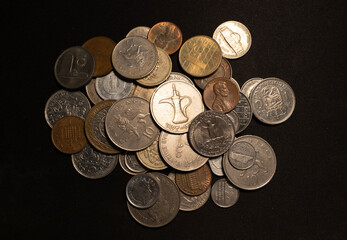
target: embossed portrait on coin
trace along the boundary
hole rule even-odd
[[[165,50],[166,49],[168,48],[170,44],[175,42],[176,40],[177,42],[178,37],[175,33],[175,27],[171,26],[160,26],[160,34],[158,34],[154,40],[154,44],[159,47]]]
[[[213,87],[213,92],[214,90],[215,97],[214,101],[212,105],[212,109],[216,111],[223,112],[227,111],[228,108],[229,110],[228,102],[226,101],[226,97],[228,97],[229,93],[229,91],[227,87],[226,82],[217,82]]]
[[[280,91],[277,87],[273,86],[266,86],[261,90],[262,98],[264,106],[267,111],[267,115],[270,116],[278,117],[285,114],[286,112],[286,107],[283,103],[282,97]]]
[[[126,41],[127,48],[123,51],[121,49],[120,53],[128,63],[129,67],[142,67],[145,63],[145,58],[144,53],[148,51],[144,49],[143,50],[141,45],[136,45],[133,41],[132,39]]]

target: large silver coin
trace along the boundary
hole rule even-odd
[[[236,131],[236,134],[238,134],[245,130],[248,126],[250,123],[252,119],[252,110],[251,105],[247,97],[241,92],[240,93],[240,98],[238,103],[236,106],[232,111],[233,112],[237,114],[239,122],[239,127]]]
[[[227,180],[227,179],[223,178],[218,180],[213,184],[211,193],[211,197],[213,201],[216,205],[220,207],[227,208],[232,206],[238,201],[239,195],[239,190],[231,185]]]
[[[237,141],[244,141],[251,144],[255,150],[256,156],[253,166],[245,170],[240,170],[233,167],[230,163],[228,159],[228,154],[223,155],[223,168],[225,174],[231,182],[235,186],[245,190],[253,190],[258,189],[264,186],[271,180],[275,173],[276,169],[276,157],[274,151],[268,142],[258,136],[248,135],[237,138]]]
[[[250,98],[251,93],[255,86],[261,82],[262,80],[263,82],[263,78],[262,78],[254,77],[256,78],[252,78],[248,80],[243,84],[241,88],[241,91],[249,100]]]
[[[136,175],[144,173],[146,173],[147,170],[145,168],[143,172],[135,172],[131,171],[127,166],[126,167],[125,160],[127,156],[126,153],[120,153],[119,155],[118,153],[119,159],[119,163],[122,169],[127,173],[131,175]]]
[[[112,70],[110,73],[104,76],[96,78],[96,90],[98,94],[101,98],[105,100],[110,99],[118,100],[128,96],[131,92],[133,88],[133,83],[128,81],[123,80],[116,75]]]
[[[251,144],[247,142],[237,139],[230,148],[228,152],[228,159],[230,163],[231,164],[236,168],[240,170],[244,170],[249,168],[253,166],[255,162],[256,157],[256,153],[255,150]]]
[[[115,168],[118,162],[117,155],[105,154],[98,151],[92,147],[88,143],[85,148],[81,151],[77,153],[71,155],[73,165],[77,172],[83,176],[90,179],[98,179],[106,176],[112,172]]]
[[[295,106],[295,96],[293,91],[291,87],[284,81],[280,79],[276,78],[266,78],[255,87],[252,92],[250,97],[251,101],[252,109],[255,116],[262,122],[268,124],[279,124],[287,120],[292,114],[294,110]]]
[[[60,85],[66,88],[71,89],[75,89],[83,86],[87,84],[92,78],[94,71],[95,67],[95,63],[93,55],[86,49],[79,46],[75,46],[67,49],[62,53],[60,55],[56,61],[54,68],[55,77]]]
[[[130,171],[138,173],[142,173],[147,171],[138,160],[135,152],[126,152],[124,155],[124,162],[126,166]],[[122,156],[123,158],[123,155]]]
[[[137,79],[142,78],[146,76],[152,72],[156,65],[158,60],[158,54],[155,45],[148,40],[142,37],[127,37],[119,42],[114,49],[112,55],[112,63],[116,71],[123,76],[130,79]]]
[[[145,226],[154,228],[163,226],[171,222],[176,216],[179,210],[180,202],[179,190],[175,184],[165,175],[157,172],[147,173],[154,178],[155,178],[159,185],[160,191],[159,197],[157,201],[153,206],[146,209],[142,209],[134,207],[129,203],[127,203],[128,208],[131,215],[137,222]]]
[[[210,160],[208,161],[212,172],[217,176],[224,176],[224,174],[222,164],[222,158],[224,157],[220,156],[218,157],[208,159]]]
[[[130,30],[126,36],[127,37],[134,37],[134,36],[146,38],[146,40],[150,29],[151,28],[144,26],[140,26],[136,27]]]
[[[50,127],[53,127],[54,123],[61,118],[65,116],[77,116],[85,119],[91,107],[90,103],[87,98],[83,93],[78,91],[72,92],[64,90],[59,90],[50,96],[46,103],[44,111],[45,118],[47,123]]]
[[[102,101],[104,99],[101,99],[96,91],[96,86],[95,88],[96,80],[97,79],[93,78],[92,79],[85,87],[86,92],[89,99],[93,104],[95,104]]]

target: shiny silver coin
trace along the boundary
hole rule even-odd
[[[220,179],[213,184],[211,193],[211,197],[214,203],[218,206],[223,208],[227,208],[232,206],[238,201],[239,197],[239,190],[231,185],[228,181],[227,179],[223,178],[224,179]]]
[[[261,82],[262,80],[263,82],[263,78],[255,77],[256,78],[252,78],[248,80],[243,84],[241,88],[241,91],[249,100],[250,98],[251,93],[255,86]]]
[[[124,162],[127,168],[131,171],[137,173],[142,173],[147,171],[147,169],[138,161],[137,156],[135,152],[125,152],[123,156],[122,154],[122,158],[124,155]]]
[[[181,73],[177,72],[171,72],[167,80],[166,79],[166,83],[168,81],[181,80],[194,86],[194,84],[192,80],[187,76]]]
[[[230,112],[225,114],[231,119],[231,120],[234,126],[234,129],[236,133],[237,133],[240,127],[240,122],[238,114],[237,114],[233,111]]]
[[[222,156],[218,156],[218,157],[208,159],[210,160],[208,161],[212,172],[217,176],[224,176],[224,174],[222,164],[222,158],[223,158]]]
[[[131,82],[123,80],[116,75],[112,70],[110,73],[104,76],[96,78],[96,83],[95,87],[98,94],[101,98],[105,100],[110,99],[118,100],[128,96],[131,92],[134,84]]]
[[[136,36],[137,37],[142,37],[147,39],[147,38],[150,28],[145,26],[139,26],[137,27],[136,27],[130,30],[126,36],[127,37],[132,37]]]
[[[256,157],[256,153],[255,150],[251,144],[247,142],[237,139],[230,148],[228,152],[228,159],[230,163],[231,164],[236,168],[240,170],[244,170],[249,168],[253,166],[255,162]]]
[[[104,99],[101,99],[96,91],[96,86],[95,88],[96,80],[97,79],[93,78],[92,79],[85,87],[86,92],[89,99],[93,104],[95,104],[102,101]]]
[[[144,173],[146,173],[146,170],[142,172],[134,172],[132,171],[126,166],[125,161],[126,156],[125,153],[122,153],[118,154],[119,159],[119,163],[121,167],[123,170],[124,171],[129,174],[132,175],[136,175]]]
[[[247,97],[241,92],[240,93],[240,99],[238,103],[234,109],[231,111],[237,114],[239,122],[239,127],[236,132],[236,134],[238,134],[245,130],[248,126],[250,123],[252,119],[252,110],[251,105]]]

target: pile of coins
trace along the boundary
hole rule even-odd
[[[191,38],[182,43],[182,33],[175,24],[168,22],[160,22],[150,28],[142,26],[132,29],[125,37],[116,44],[112,39],[102,36],[91,38],[81,46],[75,46],[63,51],[56,61],[54,72],[58,83],[65,88],[58,91],[49,98],[45,107],[45,118],[52,131],[51,137],[54,145],[61,152],[71,154],[73,165],[79,174],[87,178],[96,179],[104,177],[111,173],[118,163],[125,172],[133,176],[126,186],[127,206],[132,217],[143,226],[158,227],[166,225],[175,218],[179,210],[192,211],[200,208],[211,198],[216,205],[225,208],[230,207],[238,201],[239,189],[254,190],[264,186],[273,178],[276,168],[276,155],[269,143],[260,137],[252,135],[238,136],[251,122],[253,115],[262,122],[268,124],[279,124],[287,120],[293,112],[295,105],[294,92],[286,82],[278,78],[251,78],[240,88],[238,83],[232,76],[232,69],[228,59],[236,59],[246,54],[251,45],[251,36],[249,30],[241,23],[234,21],[228,21],[217,27],[212,37],[200,35]],[[170,55],[179,50],[178,60],[185,73],[172,72],[172,63]],[[80,91],[74,90],[84,86],[87,97]],[[212,176],[224,177],[212,183]]]

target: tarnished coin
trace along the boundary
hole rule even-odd
[[[287,120],[292,114],[294,110],[295,106],[295,96],[293,91],[289,84],[282,80],[277,78],[266,78],[255,87],[252,92],[250,97],[252,109],[255,116],[262,122],[268,124],[279,124]]]
[[[128,182],[126,188],[126,196],[130,204],[137,208],[148,208],[154,205],[157,201],[159,197],[160,192],[159,185],[155,179],[151,175],[147,174],[140,174],[132,177]]]
[[[156,89],[156,87],[145,87],[136,84],[135,88],[131,96],[135,96],[143,98],[149,101],[150,101],[151,98],[153,93]]]
[[[235,136],[234,127],[232,121],[225,114],[213,111],[209,110],[211,111],[206,111],[200,114],[193,120],[189,129],[189,140],[193,149],[199,153],[204,156],[211,157],[216,157],[221,155],[227,151],[233,142]]]
[[[236,131],[236,134],[238,134],[245,130],[248,126],[250,123],[252,119],[252,110],[251,105],[247,97],[241,92],[240,93],[240,98],[238,103],[236,106],[232,111],[233,112],[237,114],[239,122],[239,127]],[[229,114],[228,112],[227,116]]]
[[[261,78],[255,77],[257,78],[252,78],[248,80],[243,84],[241,88],[241,92],[249,99],[250,99],[250,96],[253,89],[256,85],[262,81],[263,81],[263,78]]]
[[[224,176],[224,174],[222,164],[222,159],[223,157],[221,156],[217,156],[219,157],[211,158],[210,158],[208,162],[209,162],[209,164],[210,168],[214,175],[215,174],[217,176]]]
[[[128,96],[131,92],[133,87],[133,83],[132,82],[123,80],[112,71],[110,73],[104,76],[96,78],[96,90],[98,94],[103,100],[112,99],[118,100]]]
[[[182,46],[179,52],[179,62],[184,71],[191,75],[195,77],[203,77],[207,76],[211,74],[217,70],[221,62],[222,58],[222,53],[220,48],[217,42],[213,39],[207,36],[199,35],[200,36],[195,36],[187,40]]]
[[[156,86],[160,84],[166,80],[169,76],[171,72],[172,68],[172,64],[170,56],[162,49],[161,48],[157,48],[158,54],[158,61],[156,66],[152,72],[144,78],[139,79],[135,80],[140,84],[151,87],[152,86]]]
[[[136,175],[140,174],[145,173],[148,171],[145,169],[141,172],[135,172],[131,170],[127,167],[125,163],[125,159],[129,157],[128,154],[130,152],[126,152],[124,153],[120,153],[118,154],[119,158],[119,163],[122,169],[127,173],[131,175]]]
[[[187,76],[181,73],[177,72],[171,72],[167,80],[166,81],[166,82],[178,80],[181,80],[194,86],[194,84],[192,80]]]
[[[179,210],[180,200],[179,191],[177,187],[168,177],[163,174],[156,172],[148,173],[151,176],[158,182],[160,191],[159,197],[155,204],[151,207],[144,209],[134,207],[129,203],[127,203],[128,209],[131,215],[136,221],[142,225],[153,228],[157,227],[161,227],[171,222],[176,216]]]
[[[212,110],[219,112],[225,113],[229,112],[235,108],[239,101],[240,95],[239,90],[236,84],[229,79],[225,78],[217,78],[212,80],[208,83],[204,89],[203,96],[204,101],[207,107]]]
[[[97,179],[102,178],[110,174],[115,168],[118,162],[118,156],[114,154],[112,155],[102,153],[91,147],[88,143],[85,148],[81,151],[77,153],[71,155],[73,165],[77,172],[83,176],[90,179]]]
[[[138,160],[138,159],[135,152],[125,152],[124,157],[124,162],[127,168],[131,171],[137,173],[142,173],[147,171]],[[122,156],[123,158],[123,155]]]
[[[101,99],[96,91],[96,86],[95,88],[96,80],[97,79],[93,78],[92,79],[85,87],[86,92],[89,99],[93,104],[95,104],[102,101],[104,99]]]
[[[230,59],[234,59],[239,58],[246,54],[250,48],[252,40],[251,35],[249,31],[246,26],[239,22],[235,21],[227,21],[218,26],[215,31],[213,35],[213,39],[217,41],[221,48],[224,57]]]
[[[153,121],[149,109],[149,102],[143,98],[135,97],[128,97],[119,100],[111,106],[106,117],[105,125],[107,134],[113,143],[120,148],[129,151],[136,151],[141,150],[151,145],[155,140],[159,134],[159,130]]]
[[[65,116],[76,116],[85,119],[85,118],[91,107],[87,97],[83,93],[78,91],[72,92],[64,90],[59,90],[50,96],[46,103],[44,111],[45,118],[47,123],[50,127],[53,127],[54,123],[61,118]]]
[[[239,116],[233,111],[230,112],[225,114],[231,119],[231,120],[234,126],[235,133],[238,133],[238,131],[240,127],[240,123]]]
[[[188,195],[195,196],[203,194],[210,186],[212,179],[212,174],[210,169],[206,163],[205,165],[204,165],[200,168],[196,170],[188,172],[182,173],[184,172],[177,172],[175,176],[176,183],[179,189],[184,193]]]
[[[255,161],[252,167],[245,170],[239,170],[233,167],[230,163],[228,159],[228,154],[223,155],[223,166],[224,172],[227,177],[235,186],[245,190],[253,190],[258,189],[264,186],[271,180],[275,173],[276,167],[276,157],[274,152],[270,144],[263,139],[257,136],[249,135],[245,135],[236,139],[239,141],[243,141],[248,143],[252,145],[255,150],[256,154]]]
[[[182,171],[191,171],[199,168],[205,164],[209,159],[198,154],[191,148],[187,138],[187,134],[172,134],[162,131],[160,135],[159,142],[159,146],[160,152],[162,156],[166,163],[175,169]]]
[[[182,43],[182,33],[178,26],[170,22],[160,22],[156,24],[150,29],[150,30],[148,34],[148,39],[152,42],[158,47],[164,50],[170,55],[177,51],[180,47]]]
[[[200,113],[204,111],[204,107],[201,96],[200,92],[192,85],[181,80],[165,82],[159,86],[154,92],[151,99],[150,104],[151,111],[153,118],[160,127],[165,130],[174,133],[183,133],[188,132],[189,126],[194,117]]]
[[[91,79],[93,75],[95,67],[95,63],[93,55],[86,49],[79,46],[75,46],[67,49],[62,53],[60,55],[56,61],[54,68],[54,73],[57,80],[60,85],[66,88],[71,89],[75,89],[83,86],[87,84]]]
[[[116,45],[114,41],[110,38],[105,36],[98,36],[90,39],[83,44],[82,47],[86,49],[93,55],[95,62],[95,68],[93,76],[96,77],[102,76],[108,74],[112,69],[111,58],[112,52],[114,48]]]
[[[76,153],[82,150],[87,144],[87,140],[85,136],[84,129],[84,120],[78,117],[74,116],[65,116],[57,121],[54,125],[51,132],[51,138],[54,145],[58,150],[62,152],[67,154],[71,154]]]
[[[130,30],[126,36],[127,37],[134,37],[134,36],[146,38],[147,40],[148,33],[150,29],[149,27],[143,26],[139,26],[137,27],[136,27]]]
[[[89,142],[94,147],[98,150],[105,153],[111,154],[120,153],[119,149],[111,142],[107,136],[105,128],[105,121],[107,113],[109,109],[116,100],[105,100],[98,103],[92,107],[87,116],[85,122],[85,132]]]
[[[142,78],[146,76],[152,72],[156,65],[158,60],[158,55],[157,50],[154,44],[148,40],[142,37],[129,37],[120,41],[116,46],[113,51],[112,56],[112,63],[116,71],[123,76],[130,79],[137,79]]]
[[[228,151],[228,159],[230,163],[231,164],[236,168],[240,170],[244,170],[249,168],[253,166],[255,162],[256,157],[256,153],[254,148],[250,143],[237,139],[233,144]]]
[[[231,185],[228,181],[228,180],[224,178],[218,180],[213,184],[211,193],[211,197],[213,201],[216,205],[220,207],[227,208],[232,206],[238,201],[239,195],[239,190]]]

